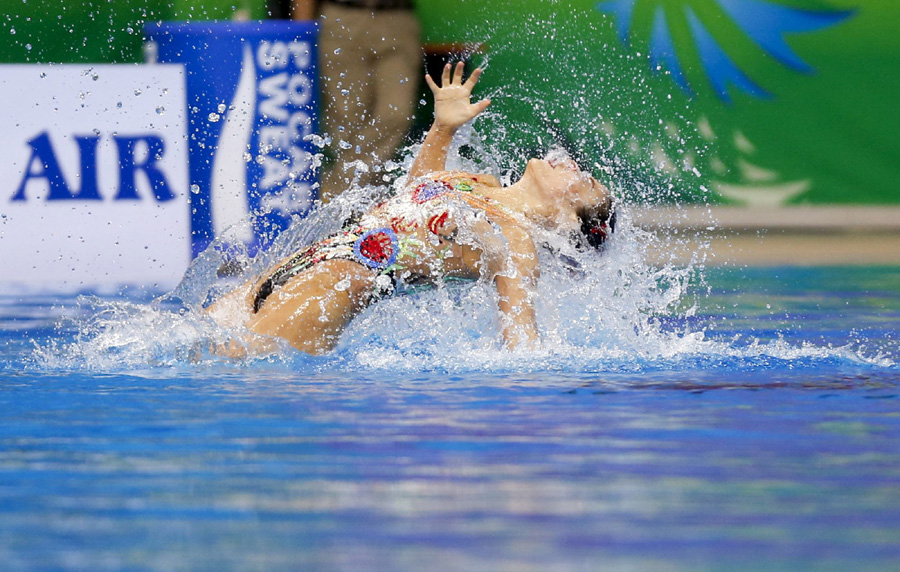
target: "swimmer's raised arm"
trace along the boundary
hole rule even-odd
[[[441,171],[445,169],[446,156],[453,136],[459,128],[482,112],[491,103],[488,98],[473,104],[470,100],[471,94],[482,72],[480,68],[475,69],[468,79],[463,83],[464,62],[458,62],[454,68],[449,62],[444,67],[439,87],[429,75],[425,75],[426,82],[434,95],[434,121],[417,156],[409,175],[411,179],[436,171]]]

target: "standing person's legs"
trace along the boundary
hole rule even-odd
[[[371,11],[340,6],[327,2],[322,5],[322,23],[320,35],[320,50],[323,122],[326,134],[332,138],[330,147],[335,156],[335,163],[320,175],[320,197],[326,201],[346,190],[354,177],[353,169],[346,170],[347,165],[357,160],[368,162],[364,139],[360,140],[361,131],[369,119],[371,103],[375,96],[372,81],[375,75],[371,66],[372,52],[369,35],[372,19]]]
[[[366,121],[363,133],[367,145],[377,164],[386,161],[392,157],[407,135],[415,111],[420,77],[423,73],[423,59],[420,38],[420,25],[414,13],[409,10],[388,10],[376,13],[374,32],[378,39],[374,63],[375,80],[372,85],[375,95],[371,109],[373,121]],[[384,184],[380,173],[374,172],[365,179],[372,184]]]

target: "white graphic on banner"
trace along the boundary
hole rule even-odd
[[[250,45],[244,45],[241,73],[233,100],[227,108],[219,110],[225,113],[225,119],[218,142],[212,169],[210,190],[212,219],[215,236],[222,236],[227,229],[230,241],[250,243],[253,239],[253,230],[250,223],[250,211],[246,193],[247,185],[247,162],[244,158],[249,152],[254,125],[254,111],[256,103],[256,70]]]

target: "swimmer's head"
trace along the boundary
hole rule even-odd
[[[542,207],[534,209],[536,214],[547,220],[555,220],[557,226],[561,222],[559,217],[572,217],[573,224],[565,226],[578,226],[576,242],[579,246],[587,246],[598,249],[602,247],[614,230],[616,220],[612,197],[607,187],[598,181],[585,170],[562,148],[554,147],[541,159],[533,159],[527,164],[525,177],[533,182],[538,190]]]

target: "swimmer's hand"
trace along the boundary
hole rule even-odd
[[[452,64],[446,64],[443,71],[440,88],[429,75],[425,76],[426,82],[434,95],[435,119],[414,162],[409,174],[409,180],[413,180],[424,175],[445,169],[447,155],[453,136],[457,129],[481,113],[491,103],[488,98],[473,104],[470,100],[471,93],[481,74],[482,69],[476,69],[466,81],[462,82],[464,66],[463,62],[458,62],[455,67],[455,74]]]
[[[467,80],[463,82],[464,63],[459,61],[454,68],[449,62],[444,67],[441,80],[441,86],[437,85],[430,75],[426,74],[425,79],[434,96],[434,107],[435,115],[434,126],[454,131],[475,117],[490,105],[490,99],[485,99],[473,104],[470,100],[471,94],[482,72],[481,68],[476,68]]]

